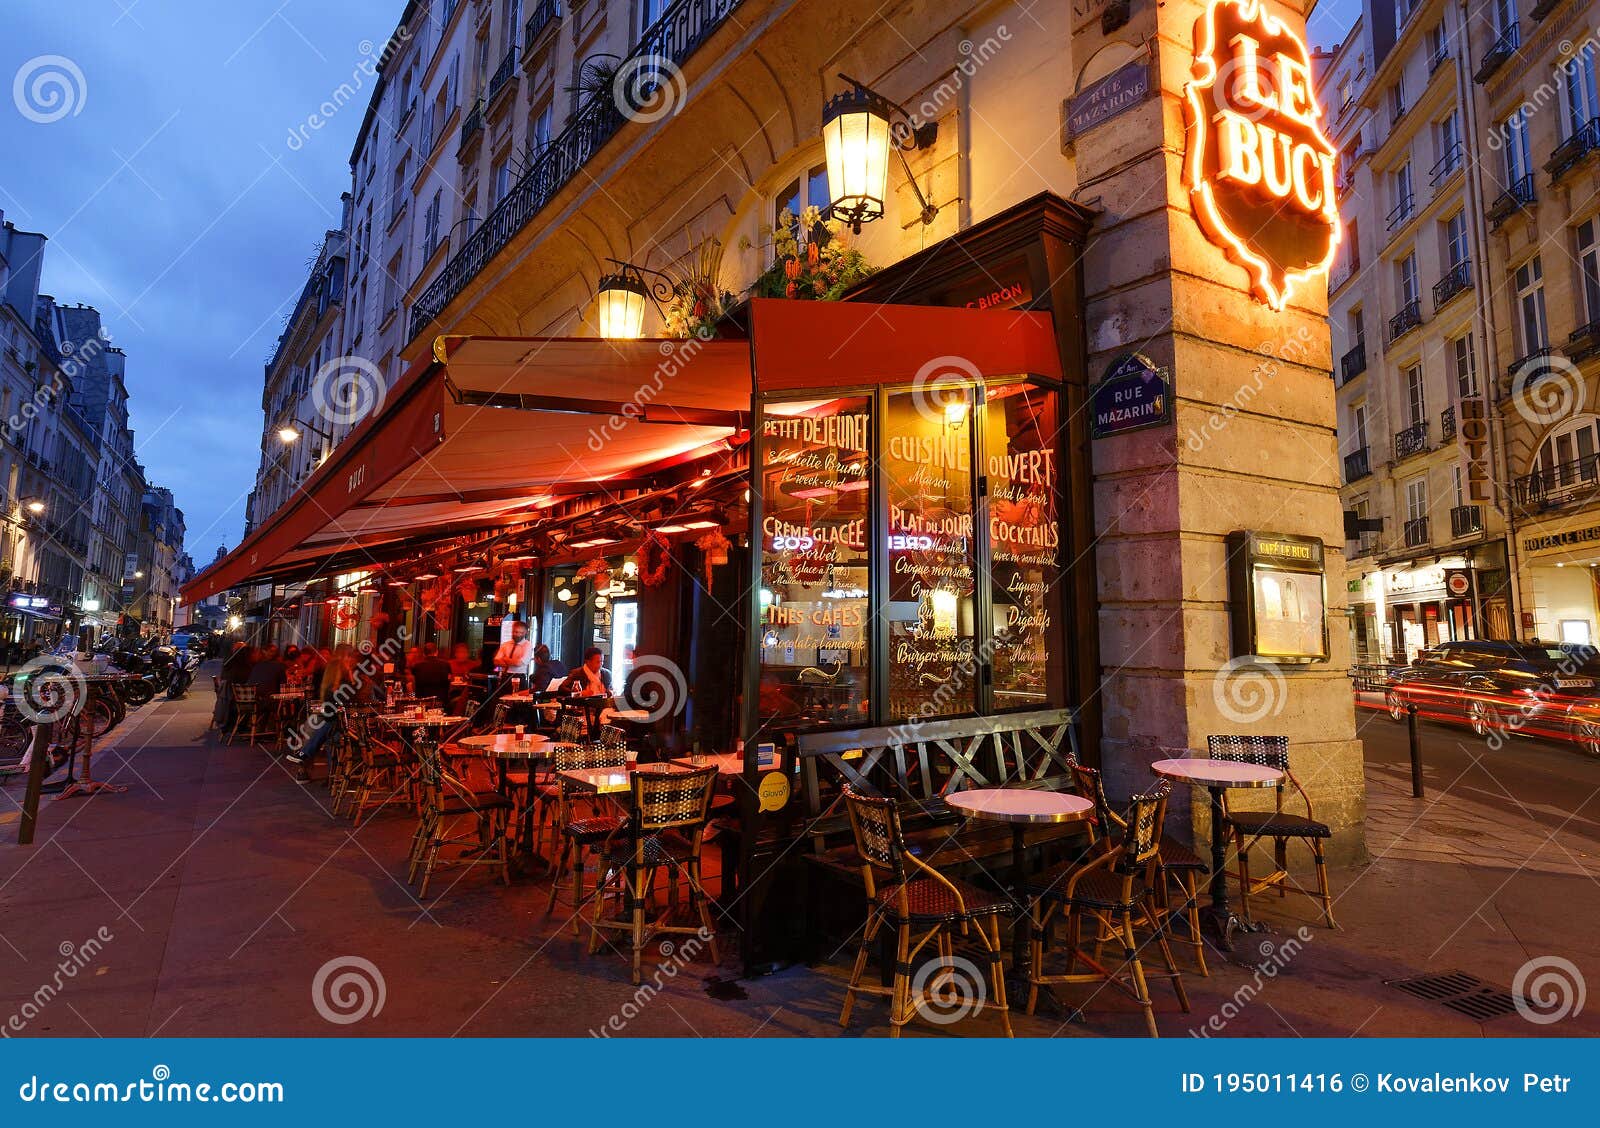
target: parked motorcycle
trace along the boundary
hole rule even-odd
[[[198,647],[191,651],[179,651],[178,660],[174,665],[166,693],[167,700],[176,700],[185,696],[204,660],[203,651]]]

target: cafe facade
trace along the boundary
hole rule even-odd
[[[551,143],[582,171],[516,187],[475,236],[411,289],[406,373],[287,505],[185,591],[185,600],[266,576],[281,584],[361,571],[389,631],[482,603],[500,631],[519,618],[570,664],[598,645],[614,679],[649,686],[659,740],[747,756],[746,863],[754,872],[762,842],[803,840],[806,814],[827,805],[826,774],[847,782],[913,748],[969,749],[993,735],[1002,765],[1041,771],[1068,753],[1102,768],[1113,796],[1148,786],[1150,764],[1221,733],[1287,735],[1295,772],[1335,832],[1331,857],[1361,857],[1364,790],[1353,716],[1324,273],[1339,238],[1331,150],[1319,127],[1299,9],[1275,3],[1026,5],[940,1],[877,13],[840,0],[680,3],[649,43],[670,102]],[[1176,795],[1173,816],[1203,835],[1208,815]],[[1007,725],[1020,716],[1047,752],[1036,761]],[[1219,68],[1255,83],[1229,94]]]

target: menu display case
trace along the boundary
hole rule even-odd
[[[1326,605],[1324,543],[1318,538],[1256,531],[1236,531],[1227,536],[1233,649],[1236,657],[1248,656],[1293,663],[1327,661],[1329,652]]]

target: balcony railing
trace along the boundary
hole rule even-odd
[[[1519,380],[1524,391],[1547,376],[1560,371],[1549,363],[1549,358],[1556,355],[1555,350],[1548,346],[1541,346],[1512,362],[1507,368],[1507,374],[1512,379],[1514,391]]]
[[[1412,300],[1403,307],[1400,312],[1391,317],[1388,324],[1389,332],[1389,341],[1392,343],[1409,332],[1421,326],[1423,322],[1420,300]]]
[[[1536,21],[1540,21],[1558,6],[1561,0],[1539,0],[1530,11],[1530,17]]]
[[[1566,140],[1556,146],[1544,167],[1554,179],[1558,179],[1600,146],[1600,118],[1592,118],[1576,129]]]
[[[1451,266],[1447,272],[1433,287],[1433,298],[1434,308],[1437,312],[1452,299],[1473,286],[1470,261],[1462,261]]]
[[[1414,548],[1429,545],[1429,522],[1427,517],[1408,519],[1404,524],[1403,529],[1404,544],[1408,548]]]
[[[1482,506],[1473,504],[1454,506],[1450,512],[1452,534],[1453,538],[1460,538],[1483,532]]]
[[[1514,480],[1512,484],[1513,497],[1518,506],[1527,509],[1549,509],[1579,501],[1585,501],[1600,493],[1600,453],[1553,466]]]
[[[1458,141],[1450,145],[1430,169],[1429,180],[1430,186],[1436,186],[1446,179],[1463,166],[1465,154],[1463,142]]]
[[[1386,229],[1392,231],[1406,221],[1413,214],[1415,199],[1414,194],[1408,192],[1401,198],[1386,216]]]
[[[1429,423],[1425,419],[1394,433],[1394,449],[1396,461],[1402,460],[1417,454],[1425,452],[1428,448]]]
[[[1343,355],[1340,362],[1341,385],[1349,382],[1357,376],[1366,371],[1367,365],[1367,358],[1364,340],[1358,340],[1355,346]]]
[[[574,176],[629,119],[609,90],[592,95],[508,193],[413,304],[409,329],[411,339],[421,334],[458,294]],[[648,29],[621,65],[625,69],[639,59],[664,70],[668,64],[678,68],[718,29],[743,0],[678,0]]]
[[[556,0],[540,0],[533,10],[525,25],[525,50],[532,50],[542,32],[560,18],[560,10]]]
[[[483,98],[478,98],[468,110],[463,119],[459,145],[462,152],[466,151],[471,141],[481,133],[483,126],[485,104]]]
[[[1521,208],[1535,203],[1534,176],[1530,173],[1511,184],[1506,191],[1500,194],[1490,206],[1487,215],[1492,228],[1497,228]]]
[[[1368,448],[1364,447],[1344,457],[1344,480],[1346,484],[1365,478],[1371,474],[1370,463],[1370,452]]]
[[[1600,320],[1592,320],[1570,333],[1565,350],[1569,358],[1576,361],[1586,358],[1600,351]]]
[[[495,103],[500,93],[506,89],[516,74],[517,50],[512,46],[507,52],[491,78],[487,94],[487,102],[491,105]]]
[[[1478,84],[1483,84],[1507,61],[1515,54],[1520,45],[1520,25],[1514,21],[1499,37],[1483,55],[1478,68],[1473,77]]]
[[[1442,41],[1437,49],[1430,57],[1428,63],[1428,72],[1431,77],[1449,58],[1448,49]]]
[[[1457,433],[1456,412],[1455,407],[1451,406],[1441,411],[1441,443],[1449,443],[1453,441]]]

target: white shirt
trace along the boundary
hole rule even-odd
[[[519,642],[514,639],[508,639],[501,644],[494,658],[494,664],[508,674],[526,675],[532,648],[531,640],[525,638]]]

